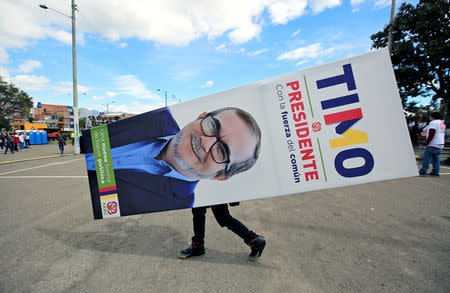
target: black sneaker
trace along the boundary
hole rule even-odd
[[[262,253],[265,247],[266,243],[266,238],[263,236],[257,236],[257,237],[250,241],[248,244],[251,248],[251,252],[248,257],[248,258],[250,261],[254,261],[258,260]]]
[[[433,173],[429,173],[428,176],[435,177],[440,177],[440,175],[438,174]]]
[[[194,256],[199,256],[204,254],[205,253],[205,249],[204,246],[198,243],[194,243],[194,241],[189,247],[184,250],[180,251],[179,255],[178,256],[179,258],[184,259]]]

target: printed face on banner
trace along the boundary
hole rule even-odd
[[[227,171],[232,166],[251,159],[254,154],[258,139],[251,131],[248,125],[238,115],[235,110],[224,110],[214,115],[210,115],[205,112],[199,115],[198,119],[185,126],[174,138],[169,144],[168,148],[164,157],[168,157],[171,164],[177,171],[190,178],[195,179],[201,179],[210,178],[218,180],[228,180]]]

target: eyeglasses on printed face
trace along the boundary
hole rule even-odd
[[[210,112],[204,117],[202,118],[201,123],[201,128],[204,135],[208,137],[215,137],[216,140],[209,150],[215,163],[220,164],[227,164],[225,170],[227,172],[230,166],[230,153],[228,145],[223,142],[220,138],[219,134],[220,132],[221,126],[220,122],[216,119],[214,117]]]

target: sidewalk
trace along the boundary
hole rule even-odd
[[[16,151],[12,154],[9,150],[7,154],[4,154],[5,148],[2,149],[0,155],[0,164],[12,163],[22,161],[33,159],[42,158],[47,158],[52,156],[56,157],[57,156],[61,156],[58,144],[52,143],[51,144],[39,145],[34,145],[28,148],[23,149],[25,150]],[[73,147],[71,144],[67,144],[64,149],[64,155],[73,155]]]

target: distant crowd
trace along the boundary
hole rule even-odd
[[[15,150],[17,152],[26,148],[30,148],[30,136],[28,133],[24,132],[13,133],[13,132],[7,133],[9,132],[5,132],[1,134],[0,141],[0,145],[1,149],[5,148],[4,154],[8,154],[8,150],[13,154]]]
[[[425,137],[426,135],[426,128],[431,120],[427,117],[410,117],[408,118],[407,119],[409,132],[413,146],[417,146],[418,144],[418,136],[420,135]]]

